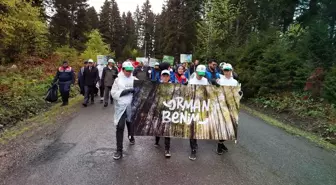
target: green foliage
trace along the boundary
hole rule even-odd
[[[94,59],[98,56],[96,55],[107,55],[114,56],[114,54],[109,50],[109,46],[105,43],[103,41],[102,37],[99,32],[98,30],[94,30],[88,35],[89,39],[87,43],[85,44],[86,46],[86,50],[81,54],[81,58],[86,59]]]
[[[333,67],[330,72],[328,72],[325,78],[324,86],[323,91],[324,98],[328,100],[334,104],[336,104],[336,67]]]
[[[42,20],[40,15],[41,11],[39,7],[34,7],[28,2],[15,3],[15,1],[7,0],[0,3],[0,5],[7,11],[3,12],[0,12],[0,43],[1,41],[0,50],[0,57],[4,57],[11,61],[20,56],[28,54],[33,55],[44,55],[48,51],[49,45],[47,38],[48,31],[47,28],[47,24]]]
[[[71,48],[68,46],[62,46],[64,47],[57,48],[55,52],[55,54],[57,54],[60,58],[61,61],[65,61],[64,60],[71,62],[72,61],[77,61],[78,57],[78,53],[76,49],[72,48]]]

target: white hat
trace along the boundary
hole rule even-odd
[[[116,62],[112,59],[110,59],[109,58],[108,63],[114,63]]]
[[[233,68],[231,64],[227,63],[224,65],[223,66],[223,70],[231,70],[229,71],[233,70]]]
[[[156,61],[155,66],[159,66],[160,64],[161,63],[157,62]]]
[[[223,68],[223,66],[227,63],[223,62],[218,65],[222,68]]]
[[[204,65],[198,65],[196,69],[197,74],[203,76],[205,76],[206,70],[206,66]]]
[[[89,58],[88,63],[94,63],[94,62],[91,58],[90,60]]]
[[[168,70],[163,70],[161,73],[161,75],[166,74],[170,75],[170,71]]]
[[[123,61],[122,67],[124,70],[129,71],[133,71],[134,69],[134,68],[131,62],[125,61],[124,63]]]

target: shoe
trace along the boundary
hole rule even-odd
[[[108,103],[104,103],[104,107],[107,107],[108,105]]]
[[[222,148],[224,152],[228,152],[228,149],[224,144],[223,142],[222,147]]]
[[[196,160],[196,150],[192,150],[190,155],[189,158],[189,159],[193,161]]]
[[[100,103],[103,103],[104,99],[102,97],[100,100]]]
[[[217,150],[218,151],[216,151],[218,155],[222,155],[224,152],[228,152],[228,150],[224,144],[225,143],[218,143]]]
[[[134,136],[129,136],[130,145],[134,145],[135,143],[135,141]]]
[[[122,152],[120,151],[118,151],[114,153],[113,158],[113,159],[118,160],[122,158]]]
[[[156,148],[160,147],[159,143],[155,143],[154,145]]]
[[[87,104],[83,103],[82,105],[85,107],[87,107]]]
[[[170,158],[171,156],[171,154],[169,150],[165,150],[165,156],[166,158]]]

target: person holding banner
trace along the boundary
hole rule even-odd
[[[206,72],[206,66],[202,65],[198,65],[196,69],[196,73],[190,80],[190,85],[209,85],[209,83],[207,79],[205,78]],[[189,159],[193,161],[196,160],[196,154],[198,146],[197,145],[197,140],[195,139],[190,139],[191,155],[190,153]]]
[[[131,116],[132,110],[131,105],[134,91],[134,80],[139,80],[132,75],[134,68],[131,62],[127,61],[122,64],[122,72],[120,72],[118,76],[115,80],[112,87],[111,92],[112,97],[115,101],[114,122],[117,128],[116,131],[117,149],[113,157],[116,161],[122,158],[123,147],[124,129],[126,124],[128,129],[129,135],[128,137],[131,145],[135,144],[133,123],[132,125],[131,120]]]
[[[166,69],[161,72],[160,82],[163,84],[171,83],[170,80],[170,71]],[[171,157],[170,148],[170,137],[165,137],[165,156],[166,158],[170,158]],[[155,147],[159,147],[159,145],[160,137],[156,137],[155,140],[155,145],[154,145]]]
[[[218,83],[217,83],[220,78],[220,74],[218,70],[217,72],[217,64],[216,60],[212,59],[208,61],[208,65],[206,73],[206,77],[212,85],[220,86],[219,85]]]
[[[161,71],[159,67],[160,65],[160,63],[156,62],[154,68],[153,68],[150,70],[151,80],[153,82],[159,83],[160,81],[160,71]]]

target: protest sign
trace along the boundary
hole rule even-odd
[[[150,67],[154,67],[156,62],[159,62],[159,60],[154,58],[150,58],[149,65]]]
[[[192,55],[190,54],[181,54],[180,57],[180,63],[186,63],[184,62],[191,63],[192,61]]]
[[[141,62],[145,65],[149,65],[148,58],[142,57],[138,57],[137,56],[136,61]]]
[[[135,135],[142,136],[156,136],[201,139],[220,140],[236,140],[237,136],[238,116],[241,96],[239,95],[240,87],[220,86],[222,87],[210,86],[201,86],[191,85],[185,86],[177,84],[155,84],[145,81],[136,81],[134,86],[135,90],[132,106],[133,112],[132,120],[135,126]]]
[[[174,65],[174,58],[175,57],[171,56],[164,55],[163,58],[162,62],[167,62],[171,64],[169,65]]]
[[[97,55],[97,64],[100,65],[107,65],[108,61],[107,60],[107,56],[101,55]]]

